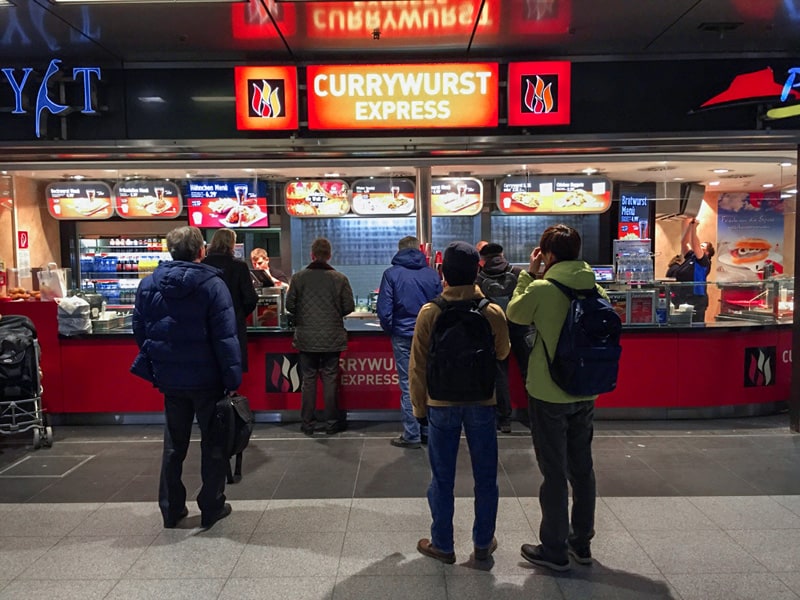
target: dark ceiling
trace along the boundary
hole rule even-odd
[[[62,4],[45,0],[11,0],[13,6],[0,6],[0,55],[5,63],[52,58],[94,60],[102,65],[186,61],[301,63],[325,61],[364,62],[410,60],[498,59],[570,57],[582,60],[597,58],[654,58],[780,54],[800,55],[800,0],[412,0],[361,2],[281,2],[273,0],[250,0],[234,3]]]

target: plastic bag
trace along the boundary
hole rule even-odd
[[[41,300],[46,301],[51,301],[57,298],[65,298],[67,289],[67,281],[66,270],[58,268],[56,263],[49,263],[46,268],[38,272],[39,285],[39,289],[41,293]]]
[[[75,296],[55,299],[58,304],[57,318],[59,334],[69,336],[92,333],[92,325],[90,317],[90,306],[88,302],[82,298]]]

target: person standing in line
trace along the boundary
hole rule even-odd
[[[236,242],[236,232],[232,229],[223,228],[216,231],[213,236],[202,263],[222,270],[222,278],[230,292],[236,317],[237,331],[240,346],[243,372],[248,372],[247,331],[246,319],[256,307],[258,300],[250,275],[248,266],[244,261],[234,257],[234,249]]]
[[[241,384],[242,373],[240,348],[232,299],[218,269],[201,263],[205,250],[202,234],[198,228],[185,226],[174,229],[167,234],[167,245],[173,260],[159,265],[152,274],[142,280],[137,290],[132,321],[133,334],[140,350],[131,368],[131,372],[152,382],[164,395],[166,424],[159,491],[159,503],[165,528],[174,528],[188,513],[185,488],[181,479],[183,463],[188,450],[193,420],[196,416],[201,435],[201,472],[202,484],[197,500],[201,513],[201,525],[207,528],[232,513],[224,492],[229,461],[212,430],[216,403],[227,393],[232,396]]]
[[[516,287],[521,268],[512,266],[503,255],[503,247],[496,243],[487,243],[479,250],[482,260],[482,265],[476,282],[485,296],[498,305],[505,311]],[[498,360],[498,367],[496,388],[497,406],[497,428],[503,433],[510,433],[512,409],[509,381],[509,358]],[[509,321],[508,326],[512,352],[518,364],[524,386],[526,382],[532,340],[536,330],[530,325],[520,325]]]
[[[417,316],[421,307],[442,292],[442,284],[438,274],[430,268],[423,253],[419,250],[420,242],[416,237],[408,236],[401,239],[398,244],[398,251],[392,259],[392,266],[383,273],[377,301],[377,313],[382,329],[391,336],[391,340],[401,394],[401,404],[403,431],[399,436],[389,441],[392,445],[403,448],[420,448],[421,444],[427,441],[427,427],[421,427],[414,416],[409,391],[408,374],[411,345]]]
[[[442,310],[434,301],[424,305],[419,312],[412,342],[409,376],[413,413],[417,419],[427,419],[429,429],[428,452],[432,476],[427,495],[432,517],[431,537],[418,540],[417,550],[422,554],[448,564],[455,563],[453,520],[456,466],[462,426],[468,443],[474,481],[475,513],[473,531],[474,559],[486,561],[498,545],[494,536],[499,496],[497,481],[498,450],[495,423],[495,394],[484,400],[465,402],[445,401],[429,396],[427,382],[427,365],[432,334]],[[484,297],[474,282],[479,268],[479,254],[470,243],[459,241],[448,244],[443,256],[443,273],[446,285],[441,297],[446,302],[479,301]],[[488,302],[482,312],[492,328],[495,357],[501,360],[508,355],[510,347],[507,324],[502,308]]]
[[[479,256],[481,251],[489,242],[485,240],[480,240],[475,245],[475,249],[479,252]],[[479,263],[482,268],[484,264],[484,260],[482,256],[481,255],[480,261]]]
[[[262,248],[254,248],[249,255],[254,269],[264,271],[270,278],[273,282],[273,287],[288,287],[289,279],[284,272],[276,268],[270,267],[270,259],[266,250]]]
[[[332,253],[331,243],[326,238],[317,238],[311,245],[311,264],[292,277],[286,299],[286,309],[295,316],[294,346],[299,352],[301,379],[301,431],[308,436],[314,435],[316,420],[317,377],[321,378],[323,387],[324,413],[327,434],[331,435],[343,430],[347,425],[338,407],[339,354],[347,348],[347,334],[343,322],[343,317],[355,310],[353,291],[347,277],[333,268],[329,263]]]
[[[699,241],[697,230],[699,223],[695,218],[691,218],[685,225],[682,237],[681,248],[685,253],[682,259],[676,257],[671,260],[669,266],[666,277],[675,277],[678,282],[695,283],[695,286],[682,286],[678,289],[675,300],[676,304],[687,303],[694,306],[692,321],[701,323],[705,321],[705,316],[709,303],[706,282],[711,269],[711,258],[716,254],[712,243]]]
[[[539,533],[540,545],[522,544],[521,556],[533,564],[559,571],[570,570],[570,555],[580,564],[592,564],[590,542],[594,535],[596,488],[591,446],[593,436],[594,396],[578,397],[567,394],[553,380],[549,371],[545,348],[553,355],[571,302],[549,279],[574,289],[588,289],[596,287],[601,295],[607,298],[603,289],[596,284],[594,273],[588,264],[578,259],[581,248],[581,239],[576,229],[560,224],[546,228],[531,256],[528,271],[520,273],[517,286],[507,309],[509,321],[524,325],[533,324],[536,329],[536,337],[529,363],[527,385],[532,425],[532,440],[538,464],[543,477],[539,495],[542,514]],[[568,512],[568,483],[572,485],[573,501],[571,519]],[[543,265],[545,275],[539,276]]]

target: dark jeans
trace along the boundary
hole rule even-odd
[[[312,352],[299,352],[299,364],[302,383],[301,390],[301,418],[304,425],[309,425],[316,422],[317,377],[321,378],[323,387],[324,407],[324,420],[329,424],[339,423],[341,417],[337,405],[340,352],[328,352],[324,353]]]
[[[533,423],[532,438],[538,464],[544,479],[539,494],[542,516],[539,537],[547,557],[556,560],[567,560],[567,543],[578,549],[587,548],[594,534],[594,520],[596,497],[596,488],[591,449],[593,430],[594,403],[589,401],[560,404],[530,398],[530,411]],[[568,512],[568,480],[572,487],[573,499],[571,521]]]
[[[164,397],[166,422],[159,491],[159,505],[164,518],[174,518],[179,515],[186,503],[186,489],[182,482],[182,468],[189,446],[193,420],[196,416],[201,435],[201,470],[202,486],[197,498],[197,503],[203,515],[213,515],[221,510],[226,500],[224,492],[227,471],[229,462],[223,454],[222,448],[216,444],[210,430],[213,422],[216,402],[223,397],[223,389],[211,391],[201,390],[166,392]]]
[[[445,553],[454,552],[453,516],[454,512],[454,489],[457,459],[462,426],[466,436],[472,467],[475,497],[474,506],[473,543],[476,548],[489,548],[495,531],[499,494],[497,479],[498,450],[495,423],[495,407],[465,404],[456,406],[440,407],[428,406],[428,453],[432,476],[427,495],[432,517],[431,540],[434,546]]]
[[[705,314],[709,304],[708,295],[698,295],[694,294],[688,297],[688,302],[694,306],[694,312],[692,318],[692,322],[705,322]]]
[[[529,336],[531,328],[510,323],[509,328],[511,351],[517,362],[522,378],[524,392],[527,375],[528,363],[531,349]],[[496,390],[497,412],[497,420],[501,423],[511,419],[512,410],[509,381],[508,377],[510,357],[497,362]],[[527,393],[523,394],[527,399]]]

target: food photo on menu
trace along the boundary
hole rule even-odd
[[[479,180],[470,178],[432,178],[431,186],[432,214],[437,216],[455,214],[470,216],[478,213],[482,206],[483,187]]]
[[[114,189],[116,211],[121,217],[129,219],[138,219],[157,218],[170,219],[178,217],[182,210],[182,201],[179,189],[173,182],[165,181],[131,180],[116,185]]]
[[[341,216],[349,212],[350,208],[349,195],[350,189],[345,181],[332,180],[300,180],[288,183],[285,187],[285,199],[286,211],[290,216],[301,217],[312,217],[323,216],[330,217]]]
[[[60,219],[106,219],[113,215],[112,202],[112,192],[110,187],[102,182],[60,182],[49,184],[46,189],[46,194],[48,206],[48,210],[53,217]]]
[[[361,215],[410,215],[415,209],[415,185],[412,180],[405,178],[374,178],[355,180],[352,185],[352,208],[355,213]]]
[[[234,228],[239,227],[269,227],[266,194],[266,184],[262,182],[203,181],[201,182],[189,182],[187,190],[187,201],[190,223],[195,226],[215,228],[222,227]]]
[[[527,213],[534,212],[542,214],[574,213],[600,213],[610,208],[610,184],[607,180],[595,178],[539,177],[520,176],[507,178],[500,183],[498,201],[501,211],[509,213]]]

